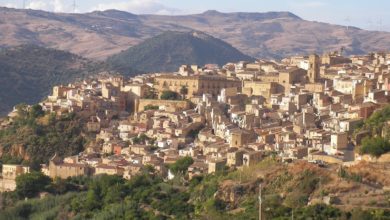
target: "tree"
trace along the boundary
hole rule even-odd
[[[44,114],[44,112],[41,105],[37,104],[33,105],[30,109],[29,114],[29,116],[33,118],[37,118],[43,116]]]
[[[373,136],[376,135],[380,135],[384,126],[386,121],[390,120],[390,105],[388,105],[383,108],[383,109],[376,111],[366,120],[365,121],[362,127],[359,129],[357,130],[363,130],[361,129],[367,130],[371,132]]]
[[[30,172],[32,173],[23,174],[17,177],[16,178],[16,188],[15,192],[20,196],[18,197],[24,198],[26,197],[31,198],[35,196],[40,192],[45,190],[47,186],[49,186],[51,182],[51,179],[47,176],[40,172]]]
[[[185,99],[185,98],[188,93],[188,88],[186,86],[182,86],[180,90],[180,94],[181,94],[183,99]]]
[[[159,97],[163,100],[179,100],[179,94],[176,92],[168,90],[164,91],[163,91],[161,96]]]
[[[27,104],[23,103],[16,105],[15,107],[17,111],[18,117],[21,118],[25,118],[27,114]]]
[[[381,137],[376,137],[370,138],[372,137],[367,137],[363,139],[362,144],[362,145],[359,150],[361,154],[369,154],[373,156],[378,157],[385,153],[389,152],[390,150],[390,144],[388,141]]]
[[[184,157],[178,160],[173,164],[170,167],[171,172],[174,174],[176,174],[180,172],[186,172],[189,166],[193,164],[194,160],[190,157],[186,156],[188,157]]]
[[[187,136],[191,138],[194,138],[195,139],[203,128],[203,126],[199,126],[201,127],[191,130],[190,131]]]
[[[147,99],[156,99],[158,98],[156,90],[154,88],[150,88],[150,89],[146,91],[144,98]]]
[[[30,117],[30,111],[22,118],[18,118],[12,125],[0,131],[0,146],[8,146],[3,149],[3,153],[0,158],[4,163],[12,157],[11,146],[13,146],[16,142],[24,147],[25,153],[29,156],[28,165],[34,170],[40,170],[40,164],[45,163],[56,153],[60,156],[68,156],[77,154],[83,150],[88,137],[84,133],[82,125],[84,124],[82,118],[74,115],[63,115],[57,119],[53,116],[48,115],[48,118],[53,118],[47,123],[40,123],[39,119],[37,118]],[[33,115],[40,115],[38,106],[34,111]],[[20,164],[24,160],[22,159],[14,158],[16,163]]]
[[[88,210],[93,210],[97,208],[100,208],[100,204],[101,205],[99,201],[101,200],[98,196],[95,190],[90,189],[87,193],[85,203],[85,209]]]

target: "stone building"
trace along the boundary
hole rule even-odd
[[[310,83],[314,83],[318,82],[318,80],[320,76],[320,69],[321,61],[319,56],[315,54],[309,56],[309,61],[308,78]]]
[[[2,175],[0,179],[0,192],[8,191],[12,191],[15,190],[16,186],[16,184],[15,180],[17,176],[24,174],[31,172],[30,171],[29,167],[20,165],[3,164],[2,167]]]
[[[188,91],[186,95],[187,98],[191,98],[194,96],[200,96],[204,94],[210,94],[216,97],[220,92],[222,88],[229,88],[234,87],[241,88],[241,81],[220,76],[212,75],[183,76],[173,75],[162,75],[155,78],[155,83],[154,87],[160,95],[164,91],[168,90],[176,92],[180,94],[180,92],[183,87],[187,88]]]
[[[3,179],[10,179],[15,180],[17,176],[31,172],[28,166],[16,165],[7,164],[3,164],[2,169],[2,175]]]
[[[80,176],[88,176],[92,174],[93,172],[91,168],[88,165],[79,163],[67,163],[62,160],[56,155],[54,155],[49,162],[48,171],[43,171],[43,173],[48,173],[51,178],[55,178],[58,177],[64,179],[65,179],[69,177]]]
[[[242,89],[242,93],[249,96],[261,96],[269,100],[272,94],[276,94],[280,92],[279,88],[278,83],[274,82],[251,81],[244,81],[244,85]]]
[[[214,159],[216,160],[212,160],[208,162],[208,172],[209,174],[214,173],[220,171],[222,171],[225,167],[227,161],[225,160],[227,159]]]

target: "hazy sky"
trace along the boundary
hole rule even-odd
[[[115,9],[127,11],[138,14],[184,14],[199,13],[208,10],[213,9],[224,12],[255,12],[278,11],[290,11],[305,19],[326,22],[330,23],[355,26],[366,29],[390,31],[390,0],[76,0],[76,12],[88,12],[98,10]],[[26,0],[26,8],[39,9],[58,12],[73,12],[73,0]],[[0,0],[0,5],[3,6],[21,8],[23,5],[23,0]]]

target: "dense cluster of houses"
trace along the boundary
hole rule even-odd
[[[228,63],[222,67],[215,65],[208,65],[201,67],[194,65],[184,65],[175,73],[157,73],[140,75],[129,79],[119,76],[101,76],[65,86],[57,86],[53,88],[53,94],[41,103],[44,110],[60,115],[71,112],[78,114],[87,119],[85,129],[95,134],[96,140],[80,154],[65,158],[61,158],[56,155],[42,168],[42,172],[52,177],[66,178],[70,176],[105,174],[117,174],[129,179],[147,165],[153,166],[160,173],[168,177],[173,175],[166,166],[185,156],[193,157],[194,162],[188,169],[189,176],[211,173],[230,167],[250,166],[259,162],[271,152],[286,161],[299,159],[341,164],[361,160],[361,156],[356,154],[355,149],[367,132],[354,133],[355,129],[376,110],[389,103],[390,77],[390,54],[382,53],[374,53],[360,56],[344,57],[338,51],[320,56],[316,55],[290,57],[280,61],[268,60],[260,60],[253,62]],[[176,99],[164,100],[160,98],[167,91],[178,94]]]

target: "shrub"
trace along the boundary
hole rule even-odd
[[[17,177],[16,180],[16,193],[22,198],[26,197],[30,198],[36,196],[39,192],[44,191],[51,182],[51,179],[47,176],[43,174],[40,172],[30,172],[32,173],[23,174]]]
[[[180,100],[180,95],[176,92],[168,90],[164,91],[163,91],[161,96],[159,97],[163,100]]]
[[[194,160],[190,157],[185,157],[178,160],[173,164],[170,167],[171,172],[174,174],[178,174],[179,172],[183,173],[187,172],[188,167],[193,164]]]
[[[388,141],[381,137],[365,137],[362,142],[362,146],[360,147],[359,152],[362,154],[369,154],[373,156],[378,157],[385,153],[389,152],[390,150],[390,144]]]
[[[151,105],[146,105],[144,108],[145,111],[150,110],[158,110],[159,108],[159,106]]]

